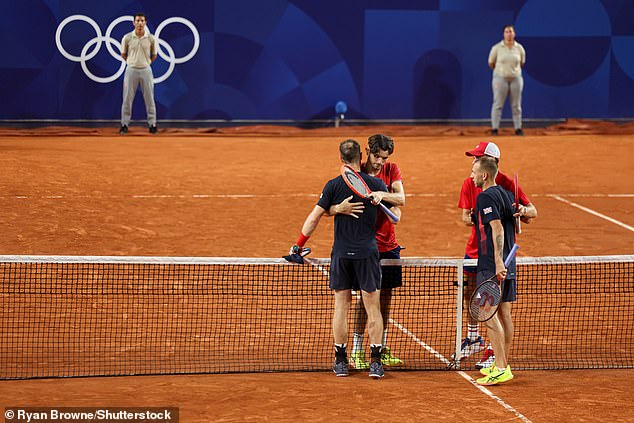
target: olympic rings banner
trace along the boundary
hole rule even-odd
[[[634,118],[634,1],[601,0],[536,0],[475,2],[471,0],[400,0],[365,2],[333,0],[192,0],[181,2],[115,0],[99,2],[78,0],[17,0],[3,4],[0,20],[4,52],[0,57],[0,119],[116,120],[120,117],[124,63],[121,57],[121,39],[133,29],[132,18],[137,11],[147,14],[147,29],[156,39],[158,58],[152,65],[158,120],[197,119],[305,120],[334,118],[337,101],[347,102],[346,119],[489,119],[492,99],[491,72],[486,63],[491,46],[502,39],[502,26],[514,23],[518,40],[526,49],[522,105],[524,118]],[[133,119],[144,120],[145,112],[140,94],[133,105]],[[504,118],[510,118],[510,110],[504,110]]]
[[[123,16],[116,19],[107,27],[106,34],[102,36],[101,30],[96,22],[88,16],[82,15],[72,15],[63,20],[57,28],[55,36],[56,44],[59,51],[64,57],[72,61],[80,63],[85,75],[97,83],[110,83],[119,78],[125,70],[126,64],[121,55],[121,43],[111,37],[113,29],[121,22],[134,22],[134,16]],[[187,62],[195,55],[199,47],[200,39],[197,28],[187,19],[180,17],[170,17],[158,25],[154,34],[158,46],[157,53],[164,60],[169,63],[169,67],[163,75],[153,80],[155,84],[165,81],[173,72],[175,64]],[[83,46],[80,56],[75,56],[69,53],[64,49],[62,41],[62,32],[65,26],[75,21],[84,21],[94,28],[96,35]],[[174,51],[168,42],[160,38],[161,31],[170,23],[180,23],[186,26],[191,30],[194,40],[194,44],[189,54],[176,59]],[[111,56],[116,60],[122,62],[118,69],[111,77],[100,77],[95,75],[88,69],[87,62],[97,55],[103,42]],[[151,28],[146,25],[146,31],[152,33]],[[91,46],[95,47],[89,52]],[[117,50],[113,50],[113,45]],[[167,56],[163,49],[167,51]]]

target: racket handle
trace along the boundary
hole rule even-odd
[[[518,244],[514,244],[506,259],[504,263],[505,267],[508,267],[511,262],[515,256],[518,249],[519,249],[519,245]]]
[[[394,213],[390,211],[388,207],[381,203],[379,203],[379,204],[381,208],[393,221],[397,222],[400,220]]]
[[[517,234],[521,234],[522,233],[521,226],[521,218],[519,217],[516,218],[515,231]]]

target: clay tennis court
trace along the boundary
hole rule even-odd
[[[368,136],[379,131],[395,136],[396,150],[391,159],[403,170],[407,202],[396,233],[407,257],[462,256],[469,232],[461,223],[457,202],[460,185],[469,174],[471,162],[463,153],[485,138],[482,127],[350,127],[309,130],[268,127],[245,127],[213,130],[166,130],[153,138],[137,127],[126,137],[113,136],[114,130],[61,128],[2,132],[0,140],[2,235],[0,243],[2,254],[275,257],[286,254],[327,179],[336,176],[339,168],[338,142],[350,136],[364,143]],[[424,421],[468,419],[474,421],[505,420],[555,421],[629,421],[634,410],[628,390],[634,370],[517,371],[511,384],[489,388],[496,400],[464,378],[477,372],[389,372],[379,383],[360,373],[341,381],[328,372],[23,380],[0,382],[0,394],[5,406],[179,406],[182,421],[327,421],[350,418],[395,421]],[[539,209],[539,219],[523,228],[520,256],[615,255],[634,252],[634,125],[573,122],[555,127],[527,130],[525,138],[510,136],[510,131],[495,139],[502,152],[500,169],[506,173],[519,172],[520,183]],[[309,242],[315,257],[329,257],[333,222],[325,219]]]

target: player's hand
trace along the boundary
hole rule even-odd
[[[374,191],[369,194],[368,197],[371,201],[373,205],[378,205],[382,200],[387,193],[382,191]]]
[[[349,215],[355,218],[359,218],[359,215],[363,213],[365,207],[363,202],[351,202],[353,196],[351,195],[335,207],[337,214]]]
[[[499,281],[503,281],[506,279],[507,273],[507,269],[504,265],[503,263],[496,263],[496,276]]]
[[[290,249],[289,251],[289,255],[298,255],[303,257],[311,253],[311,248],[307,247],[299,247],[298,245],[293,245]]]
[[[525,216],[527,209],[527,207],[522,205],[517,206],[517,204],[513,202],[513,206],[516,211],[513,215],[516,218],[521,218]]]
[[[290,248],[288,256],[282,256],[286,260],[293,263],[304,264],[305,262],[303,257],[309,254],[312,250],[308,247],[299,247],[298,245],[294,245]]]

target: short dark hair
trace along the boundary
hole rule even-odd
[[[484,171],[494,180],[497,175],[498,171],[498,167],[496,159],[492,157],[487,156],[483,156],[477,160],[478,163],[482,171]]]
[[[348,139],[340,143],[339,151],[340,149],[340,157],[344,163],[356,163],[360,162],[361,154],[360,145],[356,140],[352,139]]]
[[[147,22],[147,18],[145,14],[140,12],[134,15],[134,19],[136,19],[138,17],[143,17]]]
[[[380,134],[376,134],[368,137],[368,145],[371,153],[375,154],[382,150],[387,151],[391,155],[394,150],[394,143],[392,138],[386,135]]]
[[[514,33],[515,31],[516,33],[514,25],[508,24],[506,26],[505,24],[503,28],[503,32],[508,28],[509,28],[513,29]]]

